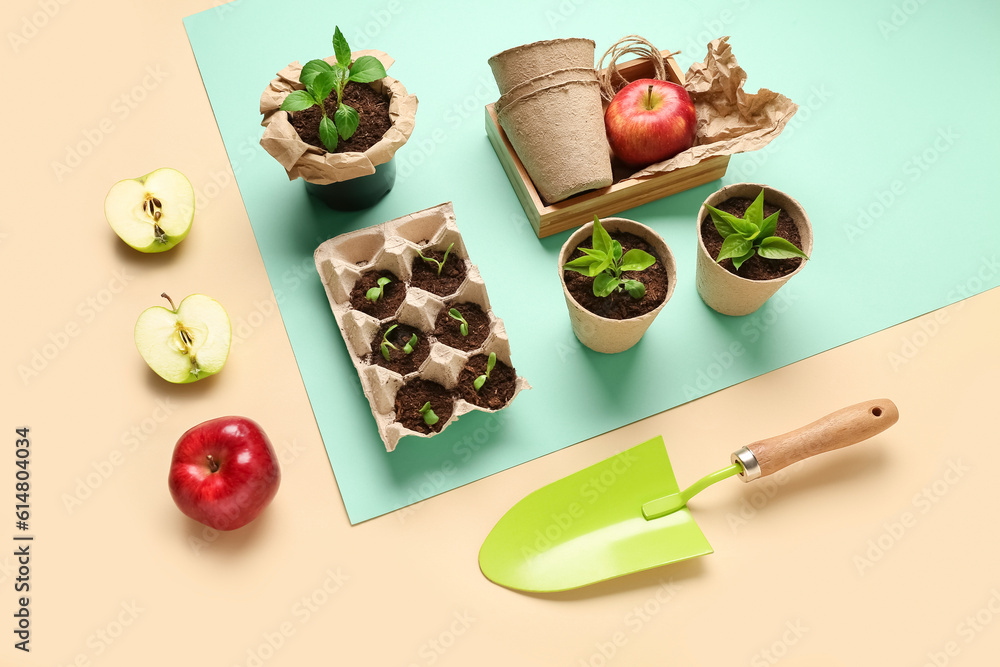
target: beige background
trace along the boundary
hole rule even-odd
[[[5,69],[9,78],[4,159],[5,215],[0,216],[0,277],[4,286],[2,420],[8,455],[0,458],[0,543],[13,544],[13,429],[32,427],[32,653],[14,651],[9,630],[0,649],[1,665],[613,665],[853,665],[993,664],[1000,645],[1000,577],[995,515],[1000,506],[994,478],[999,290],[986,294],[362,525],[349,526],[180,18],[211,6],[203,0],[157,3],[14,0],[5,4]],[[662,432],[682,484],[726,463],[729,452],[745,442],[791,429],[851,402],[881,396],[894,398],[902,414],[900,424],[870,443],[802,465],[757,488],[729,481],[698,497],[693,510],[717,552],[708,557],[559,596],[524,596],[493,585],[480,576],[475,555],[490,527],[513,502],[539,486]],[[254,417],[267,429],[282,456],[284,482],[274,503],[251,527],[218,535],[181,516],[167,493],[165,473],[177,435],[201,420],[232,413]],[[131,332],[136,316],[165,290],[178,298],[198,291],[224,302],[239,336],[224,373],[193,386],[172,387],[151,374],[134,351]],[[111,183],[165,164],[184,170],[199,192],[199,211],[191,237],[165,256],[141,256],[120,243],[102,219],[102,200]],[[0,549],[0,614],[9,621],[15,603],[13,546]],[[71,149],[87,155],[57,171]],[[36,354],[37,375],[21,376]]]

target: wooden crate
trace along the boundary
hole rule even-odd
[[[590,222],[595,214],[604,217],[719,179],[725,174],[729,163],[730,155],[712,157],[694,165],[667,173],[642,179],[625,178],[632,172],[618,173],[622,165],[616,165],[616,182],[607,187],[586,192],[547,206],[541,198],[498,121],[493,103],[486,107],[486,132],[516,194],[538,237],[542,238]],[[619,71],[628,81],[654,77],[653,65],[646,58],[619,65]],[[668,80],[684,86],[684,75],[668,51],[664,51]]]

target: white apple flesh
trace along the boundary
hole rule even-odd
[[[212,375],[221,370],[227,359],[231,344],[231,323],[223,306],[217,301],[204,295],[198,294],[187,296],[176,308],[168,295],[163,294],[170,304],[171,308],[156,306],[149,308],[141,313],[135,325],[134,336],[137,349],[150,368],[167,381],[174,383],[190,383]]]
[[[181,172],[170,168],[161,168],[139,178],[119,181],[109,191],[105,201],[105,215],[108,222],[117,235],[132,248],[147,253],[163,252],[172,248],[185,238],[190,230],[194,216],[195,196],[191,183]]]

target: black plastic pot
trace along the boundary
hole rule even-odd
[[[307,192],[321,200],[331,208],[335,210],[348,211],[361,210],[373,206],[385,196],[394,186],[396,170],[393,157],[387,162],[376,166],[373,174],[335,183],[323,185],[305,182]]]

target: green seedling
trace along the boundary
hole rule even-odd
[[[395,345],[388,341],[388,337],[392,331],[396,329],[399,325],[393,325],[386,330],[383,336],[380,348],[382,356],[388,361],[391,361],[389,349],[400,349]],[[407,355],[411,354],[415,348],[418,342],[418,337],[414,333],[401,350]]]
[[[383,295],[385,286],[392,282],[391,278],[386,277],[382,277],[377,280],[377,286],[369,289],[366,293],[365,298],[373,303],[377,303]]]
[[[563,268],[593,278],[593,294],[598,297],[606,297],[615,292],[626,291],[633,298],[637,300],[642,298],[646,293],[645,285],[639,280],[621,278],[624,271],[642,271],[653,265],[656,260],[651,254],[639,249],[632,249],[624,253],[621,244],[617,241],[613,240],[601,224],[599,219],[595,214],[591,248],[578,247],[584,256],[566,263]]]
[[[323,144],[329,152],[335,152],[339,138],[348,139],[356,132],[359,121],[359,115],[356,109],[342,102],[343,91],[348,82],[369,83],[386,77],[386,72],[381,62],[373,56],[362,56],[351,63],[351,50],[339,27],[335,27],[333,44],[336,62],[333,66],[321,59],[310,60],[302,69],[299,79],[306,89],[291,92],[282,103],[280,108],[285,111],[299,111],[318,105],[323,113],[319,126],[319,135]],[[331,120],[326,111],[324,100],[336,90],[337,107]]]
[[[447,261],[449,253],[454,245],[452,242],[447,248],[441,261],[436,260],[432,258],[424,256],[423,254],[418,252],[419,255],[424,261],[437,267],[437,274],[440,276],[444,266]]]
[[[489,377],[490,373],[495,366],[497,358],[495,353],[491,352],[488,358],[485,374],[481,375],[474,380],[474,390],[478,393]]]
[[[460,322],[460,332],[463,337],[468,336],[469,332],[469,327],[468,323],[458,310],[452,307],[448,312],[448,315],[453,319]]]
[[[431,408],[431,403],[428,401],[418,410],[422,416],[424,421],[428,426],[432,426],[440,420]]]
[[[808,256],[787,239],[774,235],[780,210],[763,219],[763,190],[747,209],[743,219],[706,205],[716,229],[724,240],[716,261],[721,262],[730,257],[737,271],[741,265],[756,254],[766,259],[786,259],[800,257],[809,260]]]

